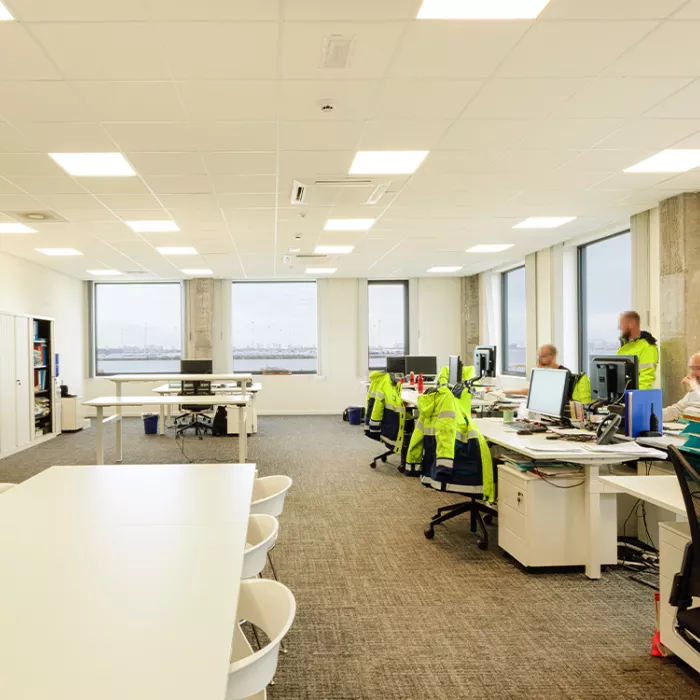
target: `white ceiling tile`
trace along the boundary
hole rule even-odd
[[[98,208],[89,210],[72,210],[64,209],[61,213],[69,222],[89,224],[104,222],[113,222],[118,220],[107,208]]]
[[[368,118],[371,113],[371,106],[380,87],[379,81],[337,81],[302,80],[298,81],[283,81],[281,85],[281,95],[280,116],[286,120],[296,120],[351,121]],[[321,105],[331,101],[336,107],[331,113],[321,111]]]
[[[667,17],[683,4],[685,0],[557,0],[548,4],[539,16],[540,20],[561,19],[605,19],[612,20],[661,19]]]
[[[81,23],[62,23],[32,24],[32,31],[67,80],[157,80],[170,78],[169,73],[159,49],[157,38],[150,24],[129,22]]]
[[[529,120],[501,119],[460,119],[453,124],[437,146],[435,150],[476,150],[491,151],[495,156],[518,143],[528,132],[533,130],[537,122]]]
[[[183,121],[186,117],[175,87],[171,82],[104,81],[102,82],[76,82],[72,85],[99,120],[108,122],[169,121]]]
[[[700,170],[696,169],[667,179],[656,185],[656,189],[660,190],[677,189],[684,191],[700,191]]]
[[[185,176],[196,175],[207,175],[200,153],[164,153],[127,153],[127,157],[138,173],[143,176],[154,175],[181,175]]]
[[[700,80],[696,80],[690,84],[671,95],[648,112],[646,116],[668,118],[700,118]]]
[[[379,2],[372,0],[360,0],[327,2],[327,0],[285,0],[283,4],[283,16],[286,21],[323,21],[338,20],[351,21],[372,20],[376,21],[385,20],[414,20],[417,12],[416,0],[383,0]]]
[[[276,185],[276,177],[273,175],[213,175],[211,178],[215,191],[220,194],[255,194],[274,193]]]
[[[697,49],[697,38],[700,31],[700,23],[690,20],[683,21],[670,21],[660,24],[657,29],[628,51],[606,70],[606,74],[621,76],[680,76],[697,77],[700,73],[700,53]]]
[[[180,82],[176,84],[182,98],[187,114],[191,120],[204,122],[215,121],[252,121],[256,120],[267,121],[275,120],[277,116],[277,82],[269,80],[250,80],[224,81],[208,80],[198,81]]]
[[[161,195],[166,194],[201,194],[213,192],[213,184],[210,177],[203,175],[196,175],[194,176],[146,176],[145,181],[155,194]]]
[[[455,80],[425,79],[421,80],[401,79],[389,79],[384,82],[373,112],[373,118],[390,119],[419,119],[456,118],[483,85],[483,80]]]
[[[543,118],[559,107],[576,92],[581,83],[577,80],[558,78],[534,79],[499,79],[487,83],[465,110],[463,117],[468,119],[501,118],[505,115],[512,119],[522,119]]]
[[[323,80],[372,79],[385,73],[401,36],[404,25],[400,23],[385,22],[379,23],[354,23],[348,22],[341,25],[332,25],[316,22],[285,23],[283,27],[281,50],[282,77],[288,79],[319,79]],[[324,68],[326,42],[329,36],[338,34],[352,40],[349,57],[346,68],[340,69]]]
[[[29,191],[25,188],[19,189],[21,187],[16,186],[9,181],[3,178],[0,178],[0,194],[22,194],[22,189],[26,192]],[[29,192],[29,194],[34,194],[34,192]]]
[[[108,22],[148,20],[149,16],[144,7],[142,0],[101,0],[97,3],[93,0],[61,0],[60,4],[54,0],[15,0],[12,4],[17,18],[25,22]]]
[[[593,149],[584,152],[571,161],[569,165],[572,169],[584,172],[614,173],[619,172],[652,155],[655,151],[640,149],[633,150]]]
[[[440,139],[451,125],[451,121],[447,120],[422,121],[402,120],[373,120],[366,123],[366,124],[358,145],[358,150],[430,150]]]
[[[537,22],[510,53],[498,69],[497,75],[507,77],[532,77],[595,76],[656,26],[654,22],[617,22],[613,21],[601,22],[578,21],[574,22]]]
[[[186,23],[159,23],[156,30],[175,79],[211,79],[244,78],[248,79],[275,78],[277,69],[277,41],[278,29],[276,23],[264,22],[234,23],[218,22],[190,22]]]
[[[355,153],[347,151],[287,151],[280,154],[280,174],[279,181],[282,187],[291,186],[292,179],[300,179],[311,178],[322,175],[347,175]]]
[[[12,178],[12,176],[62,176],[66,173],[46,154],[0,154],[0,176]]]
[[[496,22],[444,22],[418,21],[410,23],[393,60],[389,75],[393,77],[415,78],[422,77],[466,78],[489,77],[513,47],[529,28],[531,23],[526,21],[503,21]]]
[[[275,122],[218,122],[200,123],[193,126],[198,147],[201,151],[272,151],[277,149],[277,126]]]
[[[162,208],[157,198],[151,195],[124,195],[100,194],[99,199],[105,206],[114,211],[121,210],[156,210]],[[134,217],[134,219],[143,218],[147,217]]]
[[[77,182],[90,192],[97,195],[106,194],[149,194],[149,190],[144,183],[139,177],[84,177],[80,178],[75,178]]]
[[[9,124],[0,124],[0,152],[15,153],[30,152],[39,150],[35,144],[16,128]]]
[[[550,191],[564,190],[565,191],[575,191],[585,189],[597,183],[608,176],[597,172],[589,172],[572,169],[570,162],[549,173],[542,174],[535,178],[532,184],[533,188]]]
[[[198,151],[197,141],[192,127],[189,123],[181,122],[106,122],[102,125],[122,151],[129,152],[152,152],[167,151],[171,152]]]
[[[22,24],[18,22],[1,22],[0,27],[0,45],[2,49],[0,53],[0,76],[6,79],[10,77],[14,80],[57,80],[61,77],[49,58],[47,57]]]
[[[635,117],[640,115],[662,100],[686,85],[690,81],[682,78],[622,78],[598,77],[588,82],[565,104],[556,111],[555,116],[560,117],[599,118]]]
[[[247,230],[260,231],[271,233],[274,229],[275,214],[273,209],[268,210],[260,209],[224,209],[224,216],[235,236],[239,231]]]
[[[519,148],[554,148],[584,150],[591,147],[621,127],[624,122],[620,119],[548,119],[541,122],[517,144]]]
[[[41,196],[41,201],[48,207],[60,213],[65,209],[72,210],[85,209],[89,210],[99,208],[100,202],[91,195],[86,193],[81,194],[45,194]]]
[[[224,219],[220,209],[218,207],[215,209],[180,209],[177,213],[177,218],[179,226],[202,225],[214,225],[223,223]]]
[[[690,2],[686,2],[684,6],[674,17],[674,19],[700,19],[700,0],[690,0]]]
[[[247,0],[243,2],[233,2],[229,0],[199,0],[195,3],[185,2],[173,2],[173,0],[144,0],[145,4],[149,9],[152,18],[157,20],[174,21],[201,21],[205,20],[224,21],[249,21],[253,20],[272,21],[279,19],[278,3],[270,0]]]
[[[56,81],[32,81],[30,82],[0,82],[0,116],[11,122],[45,122],[90,121],[94,116],[67,83]]]
[[[169,215],[164,208],[143,209],[139,208],[127,209],[115,208],[112,213],[122,221],[147,220],[151,221],[156,220],[158,221],[168,219]],[[132,203],[124,198],[115,200],[113,196],[109,196],[109,201],[118,205],[122,203],[128,204]]]
[[[630,173],[618,172],[611,176],[603,179],[592,185],[590,189],[594,191],[604,190],[625,191],[645,189],[669,179],[669,173]]]
[[[34,211],[47,208],[46,206],[42,206],[43,196],[41,201],[29,195],[23,194],[2,194],[0,197],[0,211]]]
[[[700,131],[700,119],[638,119],[627,123],[617,131],[596,145],[597,148],[628,149],[645,148],[662,150],[673,146],[683,139],[695,133]]]
[[[253,152],[245,152],[221,153],[202,153],[207,172],[211,175],[247,175],[272,174],[276,172],[276,154],[272,152],[257,153]]]
[[[276,199],[272,192],[267,194],[222,194],[218,195],[218,200],[222,208],[227,210],[234,209],[239,209],[262,208],[269,209],[274,207]]]
[[[15,123],[15,126],[43,152],[65,153],[70,152],[110,152],[114,150],[114,143],[99,123],[91,123],[71,122],[67,123],[49,122],[37,122],[33,123]]]
[[[355,150],[364,126],[363,121],[350,122],[332,120],[327,122],[319,121],[285,121],[280,124],[280,150]]]
[[[216,196],[210,193],[178,193],[176,194],[167,194],[159,195],[158,198],[166,209],[171,210],[202,209],[213,209],[218,206]]]
[[[519,148],[510,151],[493,163],[489,169],[495,173],[527,173],[531,175],[546,174],[578,156],[580,152],[572,150],[524,149]]]

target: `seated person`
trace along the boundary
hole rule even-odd
[[[537,368],[557,369],[569,370],[565,367],[558,364],[557,360],[558,350],[553,344],[544,344],[538,350],[538,359]],[[506,392],[509,394],[527,396],[529,392],[529,388],[523,388],[525,389],[513,390]]]
[[[670,422],[678,420],[681,416],[684,410],[689,407],[700,408],[700,352],[691,356],[688,366],[689,372],[687,376],[682,379],[681,383],[686,386],[688,393],[681,400],[674,404],[663,409],[663,422]]]

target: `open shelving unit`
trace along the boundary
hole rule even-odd
[[[54,433],[54,424],[55,400],[53,388],[54,382],[54,375],[52,359],[52,321],[34,318],[33,323],[32,353],[34,390],[34,431],[35,437],[40,437]]]

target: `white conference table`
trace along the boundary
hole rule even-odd
[[[681,490],[676,475],[670,476],[601,476],[600,479],[606,491],[614,493],[623,492],[678,515],[686,516],[687,514]]]
[[[224,394],[212,396],[184,396],[180,395],[170,396],[113,396],[100,397],[86,401],[82,405],[96,408],[97,415],[96,419],[97,441],[97,465],[104,465],[104,450],[103,427],[105,423],[113,420],[117,421],[116,440],[117,461],[121,463],[122,455],[121,407],[159,406],[159,435],[165,435],[165,406],[194,403],[198,405],[215,406],[221,405],[238,407],[239,416],[239,425],[246,425],[246,408],[250,401],[250,394],[245,394]],[[245,463],[247,456],[247,431],[243,430],[239,434],[239,462]],[[105,420],[104,416],[104,408],[115,407],[117,412]]]
[[[571,442],[547,440],[545,434],[536,434],[525,436],[517,435],[516,431],[508,428],[501,418],[474,419],[477,426],[488,441],[534,460],[549,460],[567,462],[584,466],[585,481],[587,534],[587,559],[585,569],[587,578],[596,579],[601,578],[601,495],[604,491],[600,475],[600,467],[640,459],[664,459],[665,455],[657,450],[646,448],[647,452],[634,455],[607,453],[583,452],[580,444]],[[537,451],[537,446],[544,446],[547,451]]]
[[[113,467],[54,467],[4,493],[0,499],[0,556],[4,572],[0,579],[0,656],[4,662],[0,679],[0,698],[23,700],[96,700],[153,700],[160,697],[170,700],[225,700],[232,638],[237,619],[238,597],[255,465],[156,465]]]

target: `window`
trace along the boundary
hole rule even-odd
[[[233,368],[237,372],[298,374],[317,372],[317,288],[315,282],[233,282],[232,296]]]
[[[182,312],[182,286],[178,283],[146,283],[136,284],[96,283],[94,288],[95,360],[95,375],[105,375],[125,373],[170,373],[179,372],[183,335]]]
[[[615,354],[619,346],[618,318],[620,313],[631,308],[631,237],[629,231],[579,247],[579,370],[588,372],[590,356],[595,355],[604,355]]]
[[[525,376],[526,364],[526,279],[525,266],[502,273],[502,372],[508,374]]]
[[[386,369],[387,356],[402,356],[407,354],[408,346],[408,281],[393,282],[371,281],[368,284],[369,347],[369,370]]]

